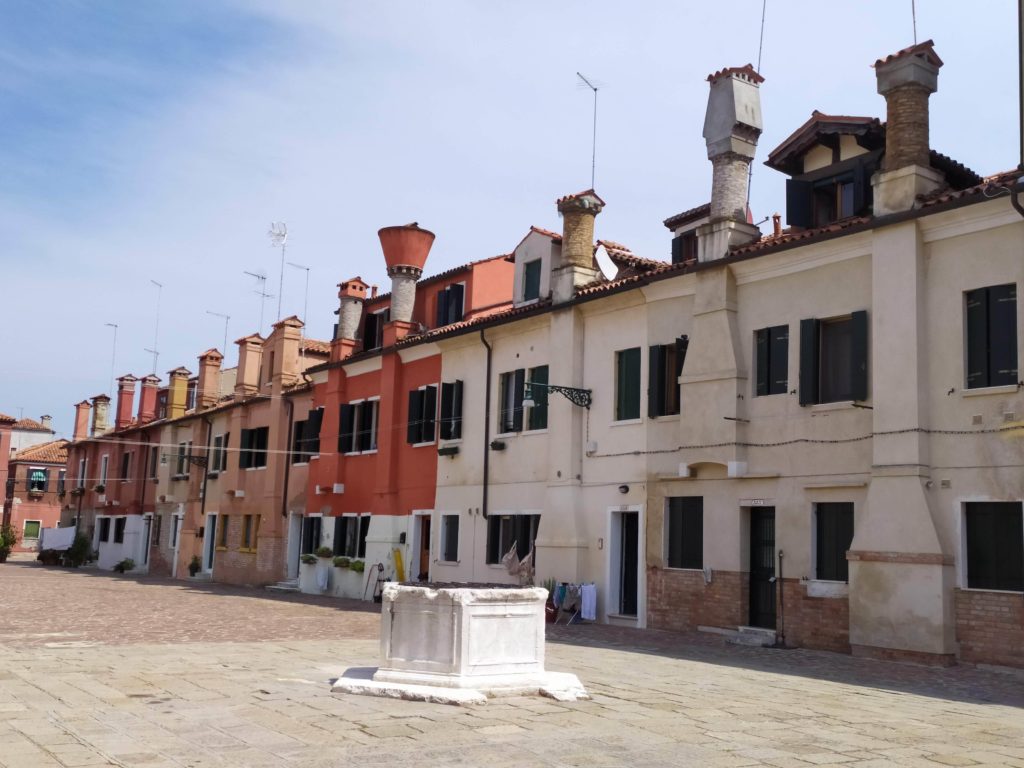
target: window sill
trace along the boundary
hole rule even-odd
[[[812,404],[810,407],[812,414],[817,413],[823,413],[842,410],[851,410],[855,409],[855,401],[849,400],[844,401],[839,401],[824,403]]]
[[[353,457],[365,455],[370,455],[375,454],[379,451],[376,449],[372,449],[365,451],[359,451],[347,452],[342,455],[345,457]],[[424,444],[419,444],[413,445],[410,447],[418,447],[421,445],[431,445],[434,443],[428,443]]]
[[[1004,590],[989,588],[965,587],[960,587],[959,590],[967,592],[990,593],[1009,595],[1022,595],[1024,592],[1017,590]]]
[[[215,479],[219,478],[220,470],[212,470],[214,471],[209,471],[207,474],[207,478],[210,479]]]
[[[249,467],[244,470],[247,472],[258,471],[267,469],[266,468],[265,464],[264,466],[254,467]]]
[[[308,461],[311,462],[317,460],[319,460],[320,456],[321,455],[317,454],[309,457]]]
[[[981,387],[961,390],[961,397],[975,397],[988,395],[1017,394],[1019,387],[1015,384],[990,387]]]
[[[237,551],[241,553],[250,554],[256,554],[258,550],[251,548],[239,548]]]
[[[665,566],[663,570],[675,572],[689,573],[704,574],[703,568],[673,567],[675,566]]]
[[[222,552],[226,551],[229,549],[225,546],[217,546],[214,551]]]
[[[412,444],[408,444],[413,448],[421,448],[431,446],[435,446],[437,442],[433,441],[424,442]]]
[[[674,414],[663,414],[655,416],[650,418],[650,420],[656,423],[663,422],[674,422],[678,421],[680,417],[679,412]]]
[[[543,428],[526,430],[522,433],[525,436],[529,436],[542,435],[547,434],[548,428],[547,427]]]
[[[491,440],[506,440],[517,436],[521,433],[517,432],[505,432],[494,435]]]
[[[801,583],[805,586],[807,597],[818,598],[844,598],[849,596],[849,586],[848,582],[844,581],[813,579],[801,579]]]
[[[458,438],[446,439],[440,439],[437,443],[441,446],[450,446],[461,445],[462,441],[462,437]]]
[[[460,560],[453,561],[441,560],[435,560],[435,565],[448,566],[456,566],[462,563]]]
[[[305,462],[293,462],[292,465],[294,467],[304,467],[308,466],[308,461],[303,461]]]
[[[643,417],[637,417],[639,418],[616,420],[611,422],[608,426],[614,427],[634,425],[643,424]]]

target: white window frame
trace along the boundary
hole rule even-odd
[[[425,391],[428,387],[433,387],[436,393],[434,415],[434,439],[430,441],[422,442],[411,444],[411,448],[418,448],[437,445],[439,438],[439,423],[441,382],[434,382],[425,384],[415,388],[415,391]]]
[[[225,463],[224,438],[224,432],[213,436],[211,447],[211,458],[210,467],[208,474],[215,477],[222,471],[222,467]]]
[[[100,477],[98,484],[106,485],[107,481],[109,465],[109,454],[103,454],[101,457],[101,466]]]
[[[49,488],[49,467],[37,466],[30,466],[27,467],[26,482],[26,493],[38,493],[47,492]],[[43,491],[33,491],[31,485],[31,475],[34,470],[39,470],[46,473],[46,483]]]
[[[79,458],[79,470],[76,484],[76,488],[81,489],[85,489],[87,465],[88,467],[87,458]]]

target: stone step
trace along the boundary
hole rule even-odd
[[[282,581],[266,587],[267,591],[282,592],[299,592],[298,578]]]
[[[756,647],[773,647],[776,643],[777,635],[775,630],[756,627],[742,626],[737,629],[736,634],[726,640],[732,644]]]

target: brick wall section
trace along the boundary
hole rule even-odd
[[[747,190],[750,159],[734,152],[727,152],[712,158],[713,170],[713,186],[711,199],[710,220],[728,219],[743,222],[747,221],[746,212]]]
[[[928,106],[929,90],[917,84],[911,83],[891,89],[886,95],[887,106],[886,145],[886,153],[883,163],[883,170],[888,171],[914,165],[929,167],[929,119]]]
[[[806,586],[796,579],[785,579],[783,585],[783,598],[778,626],[784,630],[786,645],[796,647],[850,653],[849,632],[849,598],[808,597]]]
[[[258,544],[256,553],[240,551],[243,521],[241,515],[221,516],[218,520],[218,526],[223,525],[225,520],[229,521],[228,528],[227,550],[218,549],[215,554],[213,580],[223,583],[256,586],[261,586],[276,583],[284,578],[287,541],[283,537],[264,535],[261,530],[258,536]]]
[[[956,632],[960,647],[960,657],[962,661],[1017,667],[1024,667],[1024,594],[967,590],[955,590],[956,622]]]
[[[648,568],[647,600],[647,623],[650,628],[682,632],[695,632],[698,626],[709,626],[733,629],[747,623],[748,574],[735,572],[715,571],[710,584],[705,584],[703,574],[699,571]]]

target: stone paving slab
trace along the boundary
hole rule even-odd
[[[136,766],[140,768],[262,766],[515,766],[860,766],[1024,765],[1024,674],[962,667],[940,669],[863,660],[835,654],[726,646],[717,638],[584,625],[553,628],[548,637],[548,668],[577,674],[593,696],[592,701],[560,702],[532,697],[503,698],[473,709],[330,693],[331,684],[346,668],[376,665],[378,615],[365,605],[206,584],[202,586],[8,563],[0,566],[0,767]]]

